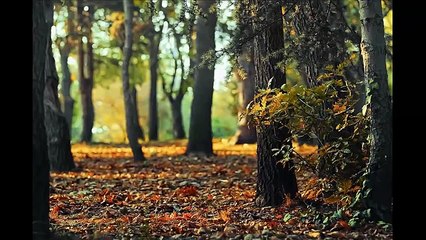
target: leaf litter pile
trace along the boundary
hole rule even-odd
[[[308,185],[316,179],[311,175],[302,171],[297,171],[300,197],[296,200],[286,199],[282,206],[275,208],[259,208],[254,205],[256,178],[256,145],[230,145],[225,142],[216,140],[214,144],[215,157],[206,158],[182,156],[186,145],[185,141],[178,141],[148,144],[143,150],[148,159],[146,163],[133,163],[130,149],[123,145],[73,145],[72,150],[76,164],[81,171],[51,174],[50,212],[51,230],[55,239],[219,239],[393,239],[392,227],[385,224],[366,223],[359,227],[352,229],[345,220],[345,213],[341,213],[341,219],[331,224],[324,224],[323,214],[337,210],[337,204],[321,204],[314,207],[303,200],[313,198],[316,193]],[[311,151],[310,146],[302,145],[298,152]]]

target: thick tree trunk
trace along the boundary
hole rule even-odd
[[[175,139],[184,139],[185,137],[185,133],[183,125],[183,120],[181,108],[182,102],[182,98],[178,98],[171,102],[170,101],[171,106],[173,122],[173,134]]]
[[[339,13],[338,5],[338,0],[332,0],[334,4],[325,4],[319,0],[314,0],[309,2],[303,1],[300,2],[296,11],[293,25],[299,35],[304,36],[302,42],[308,46],[302,46],[302,51],[298,52],[299,70],[307,86],[312,87],[318,85],[317,79],[320,74],[324,72],[326,65],[336,66],[344,61],[346,52],[345,39],[345,24]]]
[[[60,60],[62,72],[63,74],[61,87],[62,93],[64,100],[64,114],[71,134],[72,124],[72,119],[73,113],[74,101],[71,95],[71,86],[72,82],[71,79],[71,75],[68,63],[68,59],[71,49],[71,45],[70,41],[72,41],[74,34],[74,23],[73,25],[74,14],[71,8],[72,2],[71,0],[67,0],[66,2],[68,15],[67,20],[67,36],[65,40],[65,45],[60,51]]]
[[[139,131],[141,131],[139,124],[137,113],[136,102],[136,90],[134,86],[130,86],[129,79],[129,66],[132,53],[133,36],[132,32],[133,20],[133,0],[123,0],[123,5],[125,13],[125,41],[123,51],[122,79],[123,83],[123,91],[125,108],[126,124],[126,129],[127,135],[129,142],[133,155],[135,161],[141,161],[145,160],[145,158],[142,151],[141,146],[138,142]]]
[[[380,219],[388,222],[392,221],[392,149],[392,123],[391,102],[389,90],[385,60],[385,47],[383,17],[380,0],[359,0],[362,39],[361,42],[361,50],[364,62],[365,83],[367,87],[367,96],[371,98],[371,131],[370,135],[371,139],[370,157],[368,165],[368,172],[367,179],[364,185],[363,190],[367,207],[371,209],[373,214],[373,218]]]
[[[240,99],[242,99],[239,116],[243,112],[241,111],[245,110],[249,103],[253,100],[255,92],[255,79],[254,81],[255,74],[253,54],[253,45],[249,45],[245,48],[246,50],[238,59],[239,63],[245,72],[245,78],[241,79],[242,83],[242,87],[240,93]],[[239,127],[235,136],[236,140],[235,144],[255,143],[257,140],[256,135],[256,131],[255,126],[248,126],[248,121],[246,118],[242,118],[239,122]]]
[[[45,84],[45,66],[46,52],[50,36],[50,28],[53,23],[53,5],[51,1],[33,0],[33,10],[32,14],[33,22],[33,62],[32,71],[33,76],[32,91],[33,113],[32,118],[33,122],[32,131],[32,185],[32,234],[34,240],[45,240],[49,239],[49,220],[48,216],[49,212],[49,165],[47,145],[47,139],[44,121],[44,107],[43,100]]]
[[[191,107],[190,121],[189,138],[186,153],[189,154],[200,154],[213,155],[212,140],[211,111],[213,94],[214,72],[214,68],[210,69],[206,64],[195,71],[194,96]],[[196,40],[197,58],[197,64],[202,63],[202,56],[210,50],[215,50],[215,28],[217,20],[217,16],[215,12],[213,13],[209,12],[210,7],[215,4],[215,1],[209,0],[198,0],[198,4],[202,12],[206,14],[208,18],[198,17],[197,24],[197,36]]]
[[[44,92],[45,124],[48,142],[48,152],[51,170],[56,171],[69,171],[75,168],[74,160],[71,152],[70,133],[65,117],[61,111],[58,95],[58,87],[59,79],[56,70],[55,61],[53,55],[51,44],[49,44],[46,59],[46,84]]]
[[[297,184],[292,161],[287,162],[285,166],[279,162],[283,157],[279,155],[275,155],[272,149],[277,148],[281,148],[284,139],[289,138],[289,130],[274,123],[270,124],[272,125],[257,127],[257,147],[258,169],[256,192],[256,204],[259,206],[276,206],[282,203],[285,195],[293,197],[297,194]],[[282,50],[284,46],[283,25],[282,19],[281,6],[274,1],[270,0],[265,2],[258,0],[250,0],[251,4],[255,7],[254,13],[256,18],[264,18],[269,26],[263,26],[255,23],[253,27],[254,31],[260,33],[254,40],[255,81],[257,90],[267,88],[269,83],[269,88],[280,88],[286,81],[285,73],[277,65],[283,58],[282,52],[278,53],[277,50]],[[290,145],[290,142],[285,143]]]
[[[92,142],[92,130],[94,122],[94,108],[92,99],[93,79],[93,54],[91,30],[91,24],[86,25],[84,22],[82,12],[84,11],[81,1],[77,2],[78,15],[78,19],[79,25],[82,29],[87,27],[87,34],[86,55],[84,51],[83,37],[80,37],[78,43],[78,78],[80,85],[80,89],[83,119],[82,120],[82,125],[81,142]],[[90,22],[93,15],[93,9],[89,8],[89,14]]]
[[[158,75],[157,71],[158,67],[159,41],[160,42],[161,35],[157,37],[154,33],[150,39],[150,45],[151,47],[149,52],[150,58],[150,86],[149,109],[149,140],[158,140],[158,118],[157,97],[157,83]]]

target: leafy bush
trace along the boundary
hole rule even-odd
[[[293,136],[300,136],[307,135],[318,139],[319,145],[316,153],[305,156],[298,154],[290,144],[292,139],[282,139],[283,144],[280,149],[272,149],[285,157],[280,161],[285,162],[294,157],[297,167],[304,167],[313,172],[320,178],[326,178],[334,187],[334,192],[339,192],[340,187],[344,182],[348,191],[354,184],[359,185],[359,181],[368,158],[368,151],[367,141],[369,122],[369,114],[364,107],[362,112],[354,110],[358,97],[356,85],[345,80],[343,73],[344,63],[335,68],[328,66],[325,73],[318,77],[319,84],[311,88],[299,85],[292,86],[285,84],[279,89],[262,89],[247,108],[246,113],[249,121],[260,128],[269,125],[273,122],[277,123],[282,127],[287,127]],[[330,197],[329,193],[323,197]]]

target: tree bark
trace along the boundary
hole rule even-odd
[[[213,94],[214,72],[214,68],[210,69],[206,64],[195,71],[194,96],[191,106],[189,138],[186,153],[189,154],[213,155],[212,140],[211,111]],[[202,12],[206,14],[208,18],[198,17],[196,28],[197,28],[196,48],[197,50],[197,64],[202,63],[202,56],[210,50],[215,50],[215,28],[217,20],[217,14],[209,12],[209,8],[217,2],[209,0],[198,0],[198,4]]]
[[[184,139],[185,137],[185,133],[183,125],[183,120],[181,108],[182,102],[182,98],[178,98],[173,101],[169,102],[171,103],[172,116],[173,120],[173,134],[176,140],[177,139]]]
[[[150,45],[151,47],[149,52],[150,60],[150,87],[149,108],[149,140],[158,140],[158,118],[157,95],[157,86],[158,72],[157,74],[158,64],[159,45],[161,38],[161,32],[153,34],[150,38]]]
[[[239,116],[245,110],[249,103],[253,100],[255,92],[255,79],[254,81],[255,74],[253,54],[253,48],[252,44],[245,46],[243,53],[238,59],[240,66],[244,69],[245,73],[245,78],[240,78],[242,83],[242,87],[240,93],[240,99],[242,99]],[[256,143],[257,139],[255,126],[248,126],[248,121],[246,118],[242,118],[239,122],[239,127],[235,136],[236,140],[235,144]]]
[[[392,218],[392,134],[391,100],[389,91],[385,59],[386,55],[385,48],[383,16],[380,0],[359,0],[361,27],[361,48],[364,64],[364,78],[367,89],[367,98],[371,97],[370,105],[371,107],[371,131],[370,135],[371,139],[370,156],[367,173],[367,177],[362,190],[365,196],[365,202],[367,207],[372,210],[373,218],[391,222]]]
[[[94,108],[92,99],[93,79],[94,68],[93,63],[93,54],[91,30],[91,26],[90,22],[93,15],[93,7],[89,7],[89,14],[88,19],[89,24],[84,23],[83,14],[83,6],[81,0],[77,0],[77,9],[78,19],[79,25],[83,32],[85,29],[87,32],[86,36],[87,40],[86,49],[86,54],[84,51],[83,36],[80,37],[78,43],[78,78],[80,85],[80,89],[82,109],[82,113],[83,117],[82,122],[83,128],[82,126],[81,141],[84,142],[92,142],[92,130],[94,123]]]
[[[328,65],[336,66],[345,60],[346,55],[345,36],[345,27],[344,19],[341,18],[338,0],[331,0],[334,4],[325,4],[319,0],[314,0],[310,1],[302,1],[298,3],[298,7],[294,14],[293,25],[298,35],[302,37],[302,46],[298,46],[297,59],[299,63],[299,70],[305,83],[309,87],[318,86],[317,77],[324,72],[325,67]]]
[[[62,87],[61,91],[64,99],[64,115],[70,131],[71,131],[72,125],[72,119],[73,113],[74,101],[71,95],[71,77],[70,70],[68,64],[69,50],[63,49],[60,52],[60,57],[61,67],[63,75],[62,80]]]
[[[68,62],[69,55],[71,51],[71,42],[74,37],[75,33],[73,21],[74,17],[74,13],[71,9],[72,5],[72,0],[67,0],[66,5],[68,14],[67,21],[67,35],[64,41],[65,44],[64,47],[60,48],[60,60],[62,72],[63,73],[62,80],[61,89],[62,95],[64,99],[64,114],[71,134],[72,124],[72,119],[73,113],[74,101],[71,95],[71,86],[72,82],[71,79],[71,75],[69,67]]]
[[[135,161],[141,161],[145,160],[145,158],[141,148],[141,146],[138,142],[138,137],[140,129],[137,113],[136,102],[136,89],[130,85],[129,80],[129,66],[132,53],[133,35],[132,31],[133,21],[133,0],[123,0],[123,5],[125,13],[125,41],[123,49],[122,82],[123,80],[123,91],[125,108],[126,124],[126,129],[127,135],[129,142],[133,155]]]
[[[48,152],[51,170],[56,171],[69,171],[75,168],[73,157],[71,152],[70,133],[65,117],[61,110],[58,95],[58,87],[59,79],[56,71],[55,60],[54,61],[50,37],[49,39],[50,44],[49,44],[46,57],[46,78],[44,94],[44,104],[45,124],[47,136]]]
[[[51,1],[33,0],[33,9],[32,11],[33,25],[32,29],[33,33],[33,55],[32,76],[33,80],[32,87],[32,107],[33,111],[32,116],[33,123],[32,130],[32,184],[32,231],[33,239],[38,240],[45,240],[49,239],[49,220],[48,216],[49,212],[49,166],[46,131],[44,121],[44,108],[43,99],[45,84],[45,78],[46,52],[50,36],[50,28],[53,23],[53,5]]]
[[[259,206],[276,206],[282,203],[285,195],[291,197],[295,197],[297,190],[297,184],[292,161],[291,160],[284,165],[278,161],[283,157],[279,155],[274,155],[273,148],[281,148],[284,139],[289,139],[290,133],[288,129],[280,126],[274,122],[270,125],[257,127],[257,147],[258,169],[256,192],[256,204]],[[256,23],[253,24],[254,31],[259,33],[254,40],[255,90],[270,88],[280,88],[286,81],[285,72],[276,65],[283,59],[283,53],[278,51],[284,48],[283,24],[282,20],[281,5],[272,0],[269,0],[265,2],[260,0],[251,0],[250,2],[254,9],[255,19],[264,18],[267,25]],[[284,144],[292,144],[288,142]]]

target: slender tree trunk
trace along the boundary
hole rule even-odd
[[[149,109],[149,140],[158,140],[158,119],[157,96],[157,86],[158,72],[157,74],[158,64],[159,44],[161,36],[159,32],[150,36],[150,45],[151,47],[149,52],[150,58],[150,86]]]
[[[68,15],[67,20],[67,36],[65,40],[65,46],[61,49],[60,47],[60,60],[62,72],[63,74],[61,87],[62,93],[64,100],[64,114],[71,134],[72,125],[72,121],[74,101],[71,95],[71,86],[72,82],[71,79],[71,75],[68,63],[68,59],[71,49],[71,42],[74,37],[74,23],[73,25],[74,14],[71,8],[72,4],[72,0],[67,0],[66,3]]]
[[[64,115],[70,131],[71,131],[72,125],[72,119],[73,113],[74,101],[71,95],[71,77],[70,70],[68,64],[69,50],[64,49],[60,51],[60,58],[62,73],[63,73],[62,82],[61,87],[62,85],[62,94],[64,98]]]
[[[185,133],[183,125],[183,120],[181,108],[182,102],[182,98],[176,98],[174,101],[170,102],[171,106],[173,122],[173,134],[175,139],[184,139],[185,137]]]
[[[137,89],[133,86],[131,91],[132,99],[135,99],[135,103],[136,104],[132,105],[133,109],[132,111],[135,113],[137,121],[138,125],[137,123],[136,130],[138,139],[143,140],[141,141],[145,140],[145,135],[142,127],[139,123],[138,105],[137,102]]]
[[[86,55],[84,51],[83,37],[80,37],[78,43],[78,78],[80,85],[80,89],[83,117],[82,122],[83,128],[82,126],[81,141],[84,142],[92,142],[92,130],[94,122],[94,108],[92,99],[93,79],[93,54],[91,30],[91,24],[85,25],[83,18],[83,6],[81,0],[77,1],[78,17],[79,27],[80,25],[81,29],[87,28],[87,32],[86,36],[87,40],[86,49]],[[89,10],[89,14],[90,22],[93,15],[93,11],[92,6]]]
[[[190,121],[189,138],[186,153],[213,155],[212,140],[211,111],[213,94],[214,72],[214,68],[209,69],[209,68],[206,64],[195,71],[194,96],[191,107]],[[206,14],[208,18],[198,17],[197,24],[197,36],[196,40],[197,58],[197,64],[202,63],[202,56],[210,50],[215,50],[215,28],[217,20],[217,14],[209,12],[209,8],[217,2],[210,0],[199,0],[198,4],[202,12]]]
[[[258,169],[256,192],[256,204],[259,206],[276,206],[282,203],[285,195],[293,197],[297,194],[297,184],[292,161],[287,162],[285,166],[279,162],[283,157],[279,155],[275,155],[272,149],[279,148],[283,145],[283,140],[290,137],[290,133],[288,129],[280,126],[274,122],[270,125],[257,128],[257,147]],[[263,26],[259,23],[254,23],[253,30],[260,33],[254,40],[255,85],[257,90],[269,87],[274,88],[280,88],[286,81],[285,73],[277,65],[283,58],[282,52],[276,52],[284,48],[283,24],[282,20],[281,6],[272,0],[265,1],[257,0],[251,0],[250,2],[254,7],[255,18],[264,18],[269,26]],[[290,142],[285,143],[290,145]]]
[[[47,136],[48,152],[51,170],[56,171],[69,171],[75,168],[73,157],[71,152],[70,137],[70,132],[64,115],[61,110],[58,95],[58,87],[59,79],[56,70],[55,62],[52,51],[51,40],[50,39],[46,59],[46,84],[44,92],[45,124]]]
[[[255,74],[253,54],[253,50],[252,45],[247,45],[242,55],[238,58],[239,63],[246,73],[244,78],[241,79],[242,83],[242,88],[240,92],[241,97],[242,101],[239,115],[242,114],[242,111],[245,110],[249,103],[253,100],[255,91],[255,79],[254,81]],[[242,118],[239,122],[239,127],[235,137],[236,139],[235,144],[254,143],[257,141],[256,135],[256,131],[255,126],[248,126],[248,121],[246,118]]]
[[[32,234],[34,240],[45,240],[49,239],[49,220],[48,216],[49,212],[49,165],[47,145],[47,139],[44,121],[44,108],[43,99],[45,84],[45,63],[47,47],[49,43],[50,33],[50,28],[53,23],[53,5],[51,1],[33,0],[33,12],[32,10],[33,25],[32,29],[33,33],[33,60],[32,73],[33,77],[32,90],[33,113],[32,118],[33,122],[32,133],[33,134],[32,141],[33,143],[32,154]]]
[[[132,150],[135,161],[141,161],[145,160],[145,158],[142,151],[141,146],[138,142],[138,137],[140,129],[137,113],[136,102],[136,89],[130,85],[129,80],[129,66],[132,53],[133,36],[132,32],[133,20],[133,0],[123,0],[123,5],[125,13],[125,41],[123,51],[122,79],[123,83],[123,91],[125,108],[126,124],[126,131],[130,146]]]
[[[371,131],[370,135],[371,139],[370,157],[368,165],[368,176],[363,188],[365,196],[365,202],[368,208],[372,210],[373,218],[380,219],[388,222],[392,221],[392,123],[391,102],[388,83],[385,58],[386,56],[385,47],[383,17],[380,0],[358,0],[360,10],[361,30],[362,37],[361,42],[361,50],[364,62],[365,83],[367,87],[367,96],[371,98]]]

